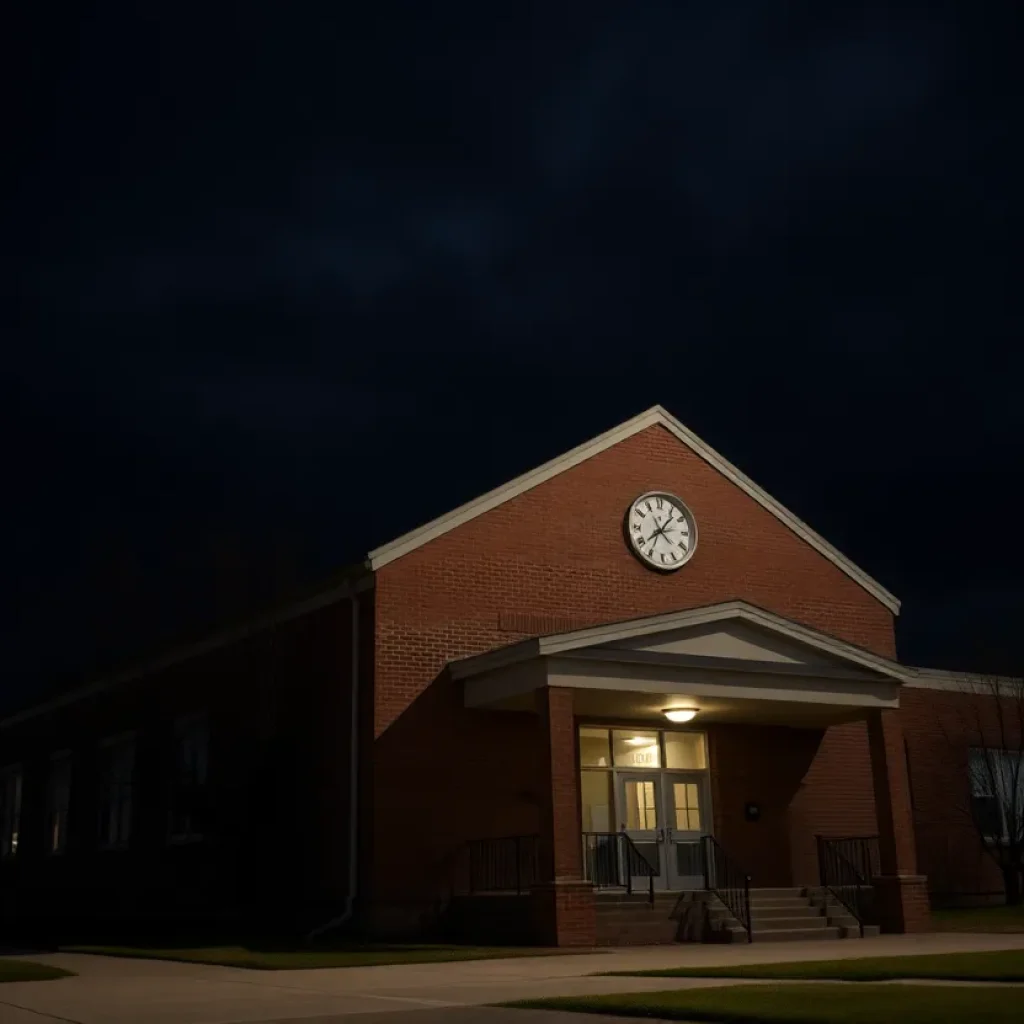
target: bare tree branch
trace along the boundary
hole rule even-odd
[[[953,689],[961,699],[952,701],[951,709],[958,725],[955,735],[943,717],[940,727],[953,758],[966,757],[967,775],[965,790],[966,802],[959,807],[971,820],[983,850],[990,854],[1003,873],[1008,902],[1021,902],[1021,873],[1024,868],[1024,680],[997,676],[964,676]]]

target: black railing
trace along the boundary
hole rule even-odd
[[[462,877],[462,889],[470,894],[487,893],[509,893],[524,894],[538,881],[539,837],[535,835],[520,836],[468,840],[464,848],[463,863],[459,873]]]
[[[750,896],[750,876],[735,864],[718,841],[712,835],[703,835],[701,839],[702,857],[705,889],[715,894],[747,933],[748,942],[752,942],[752,926]]]
[[[877,837],[853,837],[831,838],[816,836],[821,886],[849,911],[856,920],[863,938],[865,925],[875,923],[874,889],[871,882],[878,871],[878,852]]]
[[[821,837],[846,860],[869,885],[880,872],[878,835],[856,837]]]
[[[583,836],[584,878],[597,888],[625,888],[630,895],[634,889],[634,878],[646,879],[649,901],[654,904],[654,880],[661,872],[640,850],[629,835],[623,832],[615,833],[585,832]]]

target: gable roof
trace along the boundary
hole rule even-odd
[[[810,527],[778,502],[727,460],[694,434],[659,404],[639,415],[485,494],[371,551],[367,557],[369,569],[376,570],[496,507],[652,426],[660,425],[763,507],[895,614],[899,614],[900,602],[896,597],[847,558]]]
[[[741,600],[735,600],[697,608],[614,622],[567,632],[531,638],[491,651],[450,662],[449,669],[454,679],[465,679],[478,674],[536,658],[613,646],[620,641],[716,623],[741,622],[843,662],[850,667],[878,674],[901,683],[906,681],[913,671],[898,663],[865,649],[798,623]]]

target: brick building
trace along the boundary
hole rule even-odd
[[[951,753],[949,724],[957,718],[958,679],[898,663],[893,632],[899,601],[666,412],[658,407],[376,551],[315,595],[143,666],[24,710],[0,723],[0,913],[7,926],[70,929],[145,922],[357,926],[377,932],[416,933],[459,919],[467,934],[489,927],[526,941],[592,945],[604,892],[706,893],[715,889],[727,906],[741,876],[757,891],[820,888],[828,870],[853,868],[874,895],[874,916],[885,931],[926,928],[929,895],[974,898],[1002,887],[962,810],[971,806],[967,731]]]

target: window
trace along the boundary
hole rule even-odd
[[[626,828],[631,831],[650,831],[658,828],[658,816],[656,786],[654,781],[642,779],[638,780],[627,779],[624,784]]]
[[[0,858],[9,858],[16,855],[18,847],[21,806],[22,774],[21,765],[12,765],[0,771]]]
[[[677,830],[697,832],[701,831],[701,818],[699,788],[698,784],[673,782],[672,787],[672,795],[675,821],[672,827]]]
[[[175,725],[169,838],[175,842],[195,841],[203,838],[205,822],[208,746],[208,723],[204,714],[181,719]]]
[[[615,730],[612,735],[613,739],[613,758],[615,767],[632,767],[657,768],[661,766],[659,736],[657,732],[640,732]]]
[[[703,770],[707,767],[704,738],[704,734],[696,732],[665,732],[664,739],[666,767],[670,769],[695,770]]]
[[[135,736],[123,736],[106,740],[100,747],[98,790],[99,826],[99,840],[101,847],[111,849],[127,846],[130,837],[132,821],[132,798],[135,752]]]
[[[605,833],[615,831],[613,820],[612,775],[607,771],[582,770],[581,775],[581,804],[583,832]]]
[[[1024,825],[1024,756],[1017,752],[988,749],[970,750],[969,766],[972,814],[981,832],[988,838],[1006,841],[1011,833],[1019,835]]]
[[[592,767],[607,768],[611,766],[611,761],[609,741],[609,731],[605,729],[589,727],[581,727],[579,733],[580,755],[580,763],[582,767]]]
[[[46,852],[56,854],[61,853],[66,849],[68,822],[71,775],[71,753],[63,752],[52,756],[50,763],[49,776],[47,782],[44,848]]]

